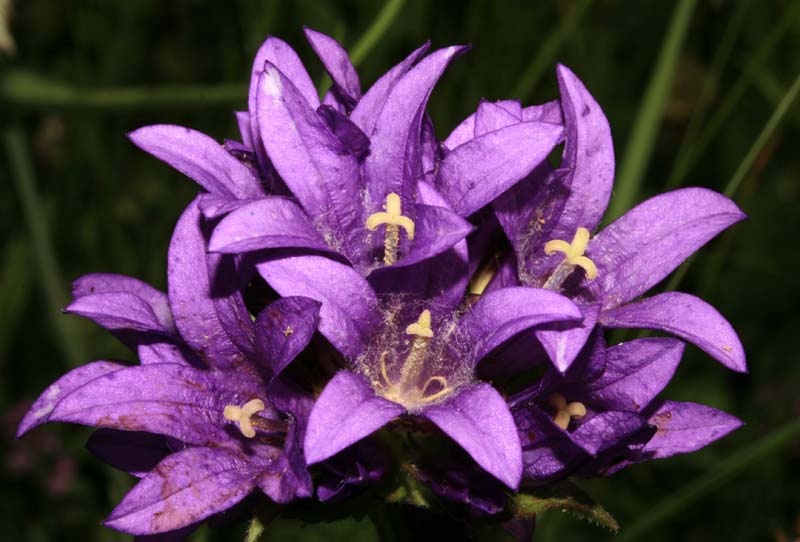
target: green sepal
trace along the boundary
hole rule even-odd
[[[542,512],[557,510],[569,513],[578,518],[593,524],[604,527],[615,533],[619,530],[619,525],[607,510],[575,485],[569,482],[563,482],[549,487],[515,494],[510,497],[507,510],[513,517],[522,518],[531,518]]]

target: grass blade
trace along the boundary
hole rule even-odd
[[[47,225],[48,221],[36,189],[33,168],[22,130],[16,126],[5,129],[3,140],[10,163],[11,174],[22,205],[22,209],[29,231],[41,286],[44,291],[47,306],[45,310],[49,316],[54,333],[55,342],[69,364],[74,366],[87,361],[79,340],[70,324],[60,311],[65,305],[67,300],[59,267]]]
[[[715,88],[719,85],[723,71],[731,56],[733,46],[745,20],[744,16],[750,3],[750,0],[742,0],[736,4],[735,10],[729,20],[711,64],[710,74],[707,78],[703,86],[699,97],[693,108],[691,116],[676,155],[680,157],[689,153],[694,144],[706,118],[714,93]],[[667,181],[666,189],[674,188],[680,183],[680,178],[676,176],[676,170],[674,166]]]
[[[352,48],[350,56],[352,64],[357,67],[365,59],[380,40],[394,21],[404,5],[406,0],[391,0],[386,2],[372,23]]]
[[[761,439],[731,455],[708,471],[663,500],[650,507],[649,512],[633,523],[622,528],[620,534],[614,540],[618,542],[645,540],[644,535],[676,515],[690,505],[722,485],[731,478],[745,470],[763,461],[800,437],[800,419],[794,419]]]
[[[655,142],[665,105],[671,89],[678,59],[697,0],[681,0],[675,10],[654,69],[629,138],[615,188],[616,193],[607,212],[606,220],[612,220],[631,207],[638,199],[642,178],[646,170]]]
[[[665,188],[670,189],[679,186],[714,139],[727,118],[732,114],[747,89],[758,73],[758,68],[773,51],[787,31],[791,28],[800,14],[800,3],[796,3],[793,7],[777,24],[775,30],[765,37],[758,50],[748,63],[746,68],[727,94],[698,137],[688,145],[686,152],[678,154],[675,164],[669,176],[669,180]]]
[[[572,6],[567,14],[561,19],[559,23],[547,37],[538,48],[538,52],[525,69],[520,79],[513,89],[511,95],[524,101],[535,88],[545,71],[550,69],[557,54],[565,40],[574,33],[578,25],[593,3],[593,0],[581,0]]]
[[[751,169],[758,156],[784,118],[800,92],[800,73],[773,112],[727,184],[723,193],[728,197],[734,197],[742,181]],[[685,261],[672,276],[666,286],[666,291],[671,291],[677,289],[695,259],[693,255]]]

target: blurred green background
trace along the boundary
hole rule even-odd
[[[130,354],[98,327],[58,312],[67,302],[70,281],[89,271],[128,273],[164,288],[166,248],[173,224],[196,188],[189,180],[132,146],[125,133],[150,123],[180,123],[206,132],[219,139],[238,137],[231,112],[244,107],[251,59],[268,32],[292,43],[322,86],[324,73],[302,36],[302,24],[329,33],[350,48],[357,45],[363,87],[428,38],[437,46],[471,42],[473,50],[453,66],[435,91],[429,108],[442,139],[481,99],[518,98],[529,104],[556,98],[555,61],[565,62],[582,78],[610,119],[618,160],[615,215],[656,192],[680,186],[700,185],[729,193],[751,217],[711,243],[673,283],[712,302],[737,328],[748,352],[750,375],[735,375],[691,347],[665,397],[706,403],[741,416],[747,427],[699,453],[633,467],[612,478],[582,482],[622,524],[618,537],[557,511],[539,517],[537,540],[789,541],[800,538],[800,366],[798,340],[800,193],[800,109],[795,102],[800,68],[800,3],[795,0],[508,1],[289,1],[23,0],[0,0],[0,88],[2,147],[0,198],[0,405],[2,409],[0,524],[5,541],[98,541],[126,539],[98,525],[132,481],[99,464],[82,448],[89,430],[63,426],[40,428],[19,442],[12,438],[17,423],[32,399],[68,368],[95,359],[130,359]],[[373,540],[376,530],[365,520],[314,529],[288,523],[269,540]],[[212,534],[201,530],[195,540],[243,540],[242,528]]]

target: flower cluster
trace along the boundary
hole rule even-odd
[[[274,504],[315,497],[324,502],[377,486],[402,471],[442,500],[458,501],[485,515],[503,511],[509,495],[571,476],[607,475],[636,462],[697,450],[741,425],[736,418],[707,406],[658,399],[680,361],[686,339],[735,372],[746,371],[743,348],[731,326],[712,306],[689,294],[670,292],[641,297],[701,246],[744,216],[734,203],[714,192],[693,187],[653,197],[597,232],[613,188],[614,156],[609,124],[597,102],[568,67],[557,67],[559,99],[525,108],[515,100],[483,102],[440,143],[426,110],[428,98],[445,69],[468,48],[457,45],[429,52],[425,43],[364,91],[344,49],[331,38],[307,28],[306,36],[334,83],[322,101],[295,50],[278,38],[269,37],[254,59],[247,110],[236,114],[242,140],[222,143],[189,128],[170,125],[147,126],[129,134],[133,143],[196,181],[201,190],[179,218],[169,248],[167,293],[124,275],[94,274],[76,280],[67,312],[93,319],[137,353],[139,366],[100,360],[69,372],[43,392],[19,427],[20,435],[47,421],[65,421],[97,427],[88,445],[95,456],[142,479],[107,518],[107,526],[140,536],[174,531],[177,538],[260,489]],[[648,328],[678,336],[639,339],[608,346],[605,328]]]

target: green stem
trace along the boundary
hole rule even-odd
[[[545,71],[550,68],[562,45],[569,36],[573,34],[578,25],[593,3],[593,0],[582,0],[572,6],[567,14],[561,18],[560,22],[548,35],[538,48],[538,52],[525,69],[522,75],[512,91],[511,96],[524,100],[535,88]]]
[[[616,185],[616,194],[609,208],[606,219],[611,220],[618,217],[638,200],[641,183],[653,149],[664,109],[671,89],[679,55],[690,23],[696,0],[682,0],[675,10],[657,61],[629,138]]]
[[[22,130],[18,127],[13,126],[6,129],[3,138],[11,169],[11,174],[21,201],[23,213],[29,230],[36,262],[36,266],[47,303],[45,310],[50,317],[51,324],[56,336],[56,341],[67,361],[74,366],[87,361],[79,339],[61,313],[67,298],[62,286],[63,282],[47,224],[47,217],[36,189],[33,169]]]
[[[356,68],[365,59],[380,40],[394,21],[404,5],[406,0],[391,0],[386,2],[372,23],[352,48],[350,55],[351,61]]]
[[[245,542],[259,542],[260,539],[265,530],[265,526],[257,516],[252,518],[246,533]]]
[[[99,88],[82,88],[45,78],[33,73],[21,71],[9,71],[0,80],[0,101],[13,108],[56,110],[150,110],[169,108],[203,108],[216,107],[229,109],[245,102],[247,87],[245,83],[239,83],[216,85],[196,85],[151,87]]]
[[[619,542],[648,539],[644,535],[656,527],[672,518],[690,505],[716,489],[729,479],[756,464],[760,463],[800,437],[800,419],[795,419],[747,447],[740,450],[719,463],[715,467],[660,502],[648,508],[647,513],[631,524],[623,527],[619,536],[615,538],[615,542]]]
[[[758,156],[784,118],[800,92],[800,74],[798,74],[790,88],[777,106],[727,184],[723,194],[730,198],[735,195],[742,181],[750,170]],[[695,259],[693,255],[685,261],[672,276],[666,287],[666,291],[671,291],[677,289]]]

